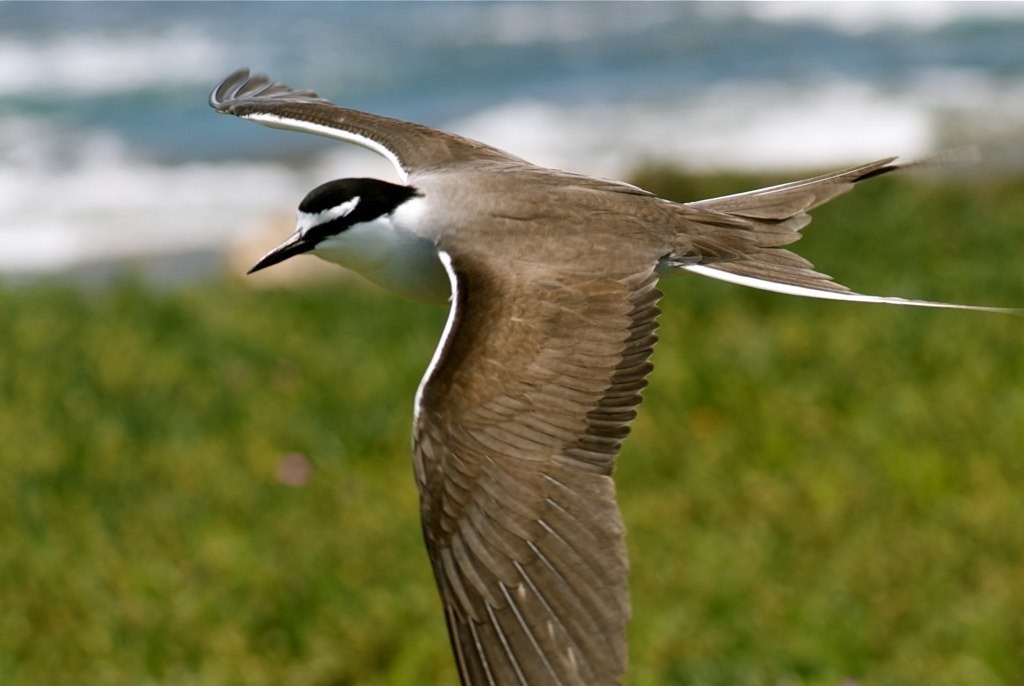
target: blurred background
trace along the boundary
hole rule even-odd
[[[308,188],[331,177],[392,173],[375,155],[312,137],[264,130],[214,115],[206,104],[208,92],[229,72],[242,65],[349,106],[442,127],[502,147],[539,164],[621,179],[645,164],[671,165],[695,171],[824,169],[895,155],[913,157],[967,143],[983,146],[987,167],[1019,169],[1023,164],[1024,96],[1024,6],[1017,3],[833,3],[477,4],[92,3],[51,5],[4,3],[0,15],[0,274],[38,273],[126,257],[219,252],[271,215],[291,211]],[[169,269],[210,264],[177,260]]]
[[[859,292],[1007,306],[1024,306],[1024,3],[58,3],[0,2],[0,684],[217,685],[451,684],[457,679],[421,537],[408,448],[412,397],[447,314],[336,277],[276,288],[278,274],[307,275],[320,263],[309,256],[244,279],[244,270],[292,231],[295,206],[310,188],[333,177],[393,175],[386,162],[357,148],[214,114],[206,99],[220,79],[242,65],[352,107],[434,125],[486,141],[541,164],[628,180],[679,201],[732,193],[892,155],[911,158],[977,144],[982,162],[885,176],[821,208],[796,250]],[[1024,684],[1024,321],[1017,317],[829,303],[752,291],[690,275],[663,280],[662,329],[650,387],[615,474],[632,557],[629,685],[992,685]]]

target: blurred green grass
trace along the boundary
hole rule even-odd
[[[227,279],[167,291],[130,280],[99,290],[44,283],[0,288],[0,683],[18,686],[45,684],[437,684],[456,681],[438,602],[420,537],[409,447],[412,396],[446,314],[343,282],[292,290],[253,290]],[[665,280],[662,327],[650,389],[616,473],[631,553],[634,612],[628,684],[1024,684],[1024,320],[1016,317],[799,300],[684,276]],[[934,181],[885,178],[820,209],[797,249],[856,291],[980,303],[1024,306],[1024,179]],[[636,179],[644,187],[684,200],[740,191],[780,179],[689,177],[655,169]],[[288,486],[277,475],[284,455],[306,455],[313,469],[304,486]]]

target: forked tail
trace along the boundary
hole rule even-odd
[[[811,210],[850,190],[859,182],[900,169],[947,162],[953,154],[901,165],[892,158],[809,179],[721,197],[684,204],[689,229],[681,234],[677,248],[663,259],[663,266],[679,268],[709,277],[745,286],[792,295],[834,300],[994,312],[1024,315],[1024,309],[981,306],[861,294],[835,282],[831,277],[815,270],[809,261],[782,247],[799,239],[801,230],[809,223]]]

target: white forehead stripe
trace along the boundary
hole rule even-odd
[[[392,163],[402,181],[408,182],[408,174],[393,151],[377,141],[343,129],[310,122],[299,119],[288,118],[262,112],[241,115],[245,119],[249,119],[270,127],[275,128],[305,132],[355,144],[368,149],[382,156]]]
[[[358,204],[360,200],[360,196],[356,196],[339,205],[327,209],[317,213],[311,213],[300,211],[297,212],[297,231],[302,235],[311,228],[315,226],[321,225],[350,214]]]

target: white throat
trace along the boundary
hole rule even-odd
[[[386,289],[411,299],[437,303],[446,303],[450,294],[450,286],[447,274],[438,256],[438,249],[434,241],[423,235],[420,224],[424,207],[422,198],[413,198],[400,206],[394,213],[356,224],[341,233],[322,240],[312,252],[321,258],[353,270]],[[337,217],[352,211],[358,199],[354,197],[351,207],[343,211],[348,202],[329,211],[338,211]],[[302,232],[313,224],[304,224],[303,220],[312,221],[312,215],[299,215],[298,231]]]

